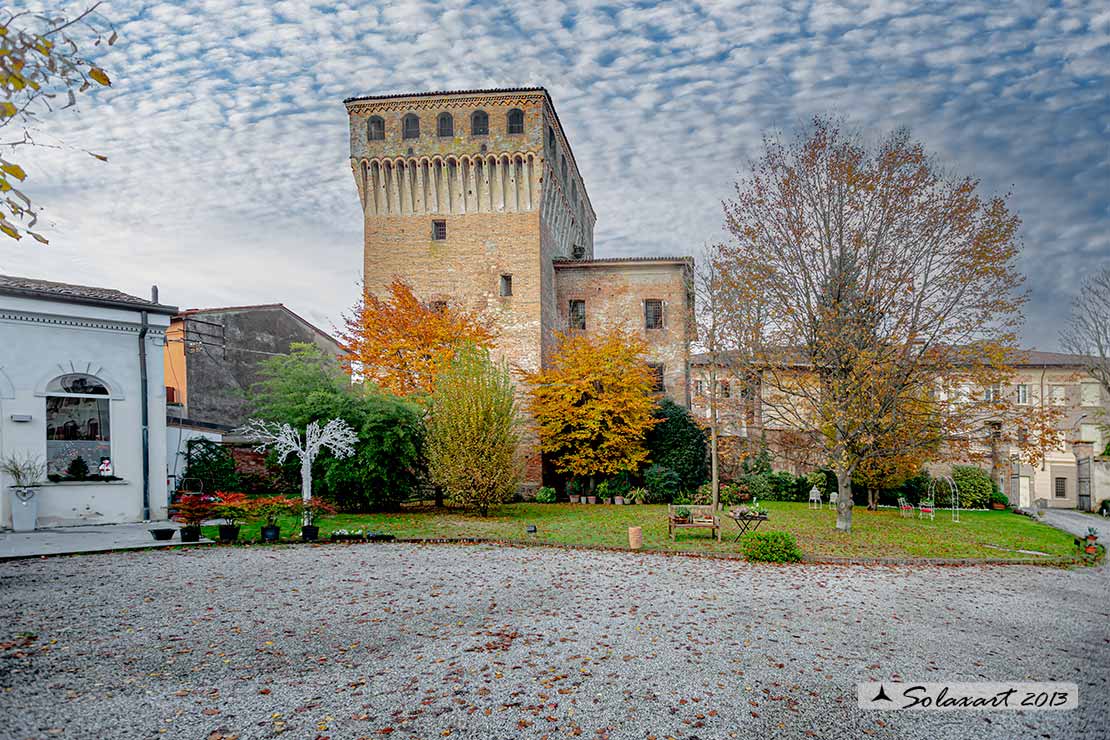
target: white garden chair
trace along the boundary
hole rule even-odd
[[[903,518],[912,518],[914,513],[914,507],[903,497],[899,497],[898,502],[900,513]]]
[[[821,491],[814,485],[809,492],[809,509],[820,509],[823,503]]]
[[[834,509],[837,507],[839,496],[838,492],[834,491],[829,494],[829,500],[828,505],[830,509]]]
[[[928,517],[931,521],[935,519],[935,505],[933,500],[923,500],[919,502],[918,509],[918,518],[921,519]]]

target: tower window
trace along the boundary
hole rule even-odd
[[[432,220],[432,240],[446,240],[447,236],[447,226],[445,220]]]
[[[660,329],[664,327],[663,301],[658,299],[645,299],[644,304],[645,329]]]
[[[385,127],[384,120],[378,116],[374,116],[368,119],[368,139],[372,141],[377,140],[383,140],[385,137]]]
[[[500,296],[505,297],[513,296],[512,275],[508,274],[504,274],[500,276]]]
[[[585,255],[585,250],[584,246],[575,243],[572,247],[572,257],[575,259],[582,259]]]
[[[561,157],[561,163],[560,168],[561,172],[561,176],[565,184],[567,177],[567,165],[565,157]]]
[[[518,109],[512,109],[507,114],[507,134],[524,134],[524,114],[522,110]]]
[[[472,114],[471,121],[471,135],[488,135],[489,131],[489,118],[487,113],[483,111],[476,111]]]
[[[440,113],[437,119],[437,135],[440,137],[451,137],[454,135],[453,126],[453,118],[450,113]]]
[[[420,137],[420,122],[419,117],[415,114],[410,113],[403,117],[403,139],[415,139]]]
[[[569,301],[568,318],[568,325],[570,329],[586,330],[586,306],[584,300],[573,299]]]
[[[549,126],[548,133],[548,145],[553,154],[556,149],[556,136],[553,128]]]
[[[651,372],[653,384],[652,390],[655,392],[661,392],[665,389],[664,378],[664,363],[648,363],[649,372]]]

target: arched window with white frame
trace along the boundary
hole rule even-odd
[[[110,391],[106,383],[96,376],[84,373],[69,373],[58,376],[48,383],[45,390],[46,412],[46,438],[48,473],[72,477],[83,471],[86,476],[95,476],[102,461],[111,458]]]

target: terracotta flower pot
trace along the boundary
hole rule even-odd
[[[587,499],[587,503],[592,504],[596,504],[598,500],[599,499],[595,496],[588,496]]]
[[[1088,544],[1085,548],[1085,552],[1092,555],[1097,554],[1097,546],[1092,544]]]
[[[614,505],[624,505],[625,502],[623,497],[621,496],[615,496],[614,495],[613,500]]]
[[[579,501],[580,497],[576,495],[571,495],[573,496],[569,496],[569,499],[570,503],[579,503]]]

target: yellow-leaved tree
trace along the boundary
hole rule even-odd
[[[389,296],[382,298],[367,292],[348,318],[340,339],[347,352],[342,358],[345,368],[397,396],[428,396],[434,391],[438,374],[450,365],[459,347],[467,343],[490,349],[494,334],[489,322],[481,315],[444,302],[422,302],[414,294],[410,286],[400,279],[394,279],[389,288]]]
[[[51,148],[65,148],[65,144],[52,140],[47,144],[33,126],[43,113],[74,107],[77,95],[95,86],[110,86],[110,79],[106,72],[86,57],[82,49],[105,42],[109,46],[115,43],[117,35],[110,25],[97,11],[99,2],[73,17],[56,12],[14,11],[0,7],[0,138],[0,149],[16,150],[21,146],[43,146]],[[38,209],[22,185],[29,178],[23,167],[10,158],[0,156],[0,233],[17,241],[26,233],[44,245],[49,241],[34,229],[38,219]],[[85,151],[92,156],[106,162],[106,156]],[[22,130],[14,136],[10,133],[15,127]]]
[[[646,434],[659,420],[655,418],[654,378],[645,360],[646,347],[642,340],[618,329],[596,335],[570,334],[559,336],[560,344],[548,368],[524,376],[529,386],[530,408],[538,426],[541,451],[547,455],[558,472],[578,478],[612,475],[635,470],[649,460],[644,442]]]

